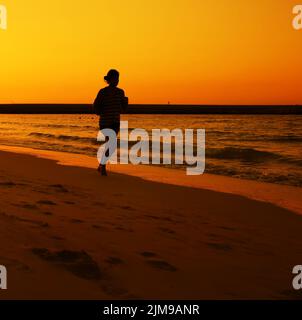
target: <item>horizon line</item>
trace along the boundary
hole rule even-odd
[[[217,107],[228,106],[233,107],[238,106],[255,107],[259,106],[270,107],[284,107],[289,106],[302,107],[302,103],[294,104],[295,103],[289,104],[291,103],[283,104],[274,104],[272,103],[268,104],[262,103],[264,104],[244,104],[246,103],[238,104],[240,103],[232,104],[217,104],[189,103],[132,103],[128,105],[131,106],[189,106],[208,107],[212,107],[210,106]],[[44,103],[39,103],[34,102],[36,103],[0,103],[0,106],[23,106],[34,105],[32,106],[44,105],[48,106],[52,105],[75,106],[83,106],[85,105],[90,106],[94,104],[92,103],[54,103],[50,102]]]
[[[166,104],[130,104],[125,114],[276,114],[283,115],[287,114],[302,115],[302,105],[210,105]],[[95,114],[93,104],[51,104],[0,104],[0,114]]]

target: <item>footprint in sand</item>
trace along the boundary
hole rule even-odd
[[[130,206],[120,206],[118,208],[122,209],[123,210],[132,211],[136,210]]]
[[[16,204],[15,206],[29,210],[38,210],[38,206],[34,204],[25,203],[23,204]]]
[[[58,205],[54,202],[50,200],[41,200],[36,202],[38,203],[36,204],[45,205],[55,206]]]
[[[178,269],[169,263],[163,260],[161,260],[151,259],[157,257],[157,254],[150,252],[146,251],[139,254],[143,256],[143,257],[147,259],[146,263],[150,265],[151,267],[165,271],[174,272]]]
[[[3,214],[7,217],[16,221],[22,222],[25,223],[33,224],[33,225],[45,228],[48,228],[49,226],[49,224],[45,222],[37,220],[34,220],[22,218],[14,215]]]
[[[160,227],[159,230],[165,233],[171,234],[175,234],[176,232],[168,228],[166,228]]]
[[[54,264],[70,272],[76,276],[84,279],[91,280],[99,280],[101,277],[101,271],[97,263],[93,260],[91,256],[84,251],[73,251],[69,250],[55,251],[51,251],[45,248],[32,248],[32,253],[36,255],[43,260]]]
[[[147,263],[154,268],[163,270],[164,271],[174,272],[177,271],[176,267],[173,266],[167,262],[162,260],[151,260],[147,261]]]
[[[111,265],[119,265],[124,264],[124,261],[121,259],[117,257],[109,257],[104,261]]]
[[[44,215],[50,216],[54,214],[53,213],[48,211],[45,211],[41,213]]]
[[[126,228],[122,226],[116,226],[115,229],[121,231],[128,232],[130,233],[135,232],[130,228]]]
[[[71,205],[75,205],[75,202],[71,201],[64,201],[65,204]]]
[[[67,188],[60,184],[56,184],[54,185],[50,185],[48,186],[54,189],[54,190],[58,192],[67,193],[69,192]]]
[[[84,223],[84,221],[79,219],[71,219],[70,222],[72,223],[79,224]]]
[[[140,255],[146,258],[152,258],[157,256],[155,253],[146,251],[141,253],[140,254]]]
[[[231,251],[233,249],[232,246],[231,246],[227,244],[221,243],[209,242],[205,244],[208,244],[206,245],[217,250],[226,251]]]
[[[144,215],[145,217],[155,220],[159,220],[161,221],[174,223],[175,224],[180,222],[172,219],[173,218],[167,217],[160,217],[152,215]]]
[[[18,185],[12,182],[8,181],[6,182],[0,182],[0,186],[3,187],[9,187],[7,188],[16,186]]]
[[[229,231],[233,231],[236,230],[236,229],[232,227],[222,226],[218,226],[218,228]]]
[[[91,226],[95,229],[96,229],[104,231],[108,231],[108,228],[103,226],[94,224],[94,225]]]

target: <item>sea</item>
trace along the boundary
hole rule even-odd
[[[123,115],[121,119],[129,122],[129,129],[140,128],[151,133],[152,129],[205,129],[206,135],[206,173],[215,174],[260,181],[302,187],[302,115],[157,115]],[[95,157],[100,144],[97,141],[98,129],[98,117],[93,115],[43,115],[39,114],[33,115],[17,115],[1,114],[0,119],[0,144],[4,145],[28,147],[38,149],[82,154]],[[184,166],[175,165],[165,166],[184,170]]]

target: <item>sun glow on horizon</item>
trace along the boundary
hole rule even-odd
[[[121,86],[130,98],[130,103],[160,103],[233,104],[302,104],[302,80],[301,73],[302,32],[292,28],[293,10],[298,1],[284,0],[280,4],[273,0],[241,1],[218,0],[214,2],[210,0],[155,0],[151,1],[131,0],[117,0],[113,1],[89,0],[85,2],[66,0],[39,1],[35,0],[1,0],[7,9],[9,21],[7,31],[0,30],[1,55],[0,103],[91,103],[99,88],[104,85],[103,76],[111,67],[121,71]]]

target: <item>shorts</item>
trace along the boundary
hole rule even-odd
[[[100,130],[109,129],[113,130],[116,134],[117,136],[120,130],[120,122],[104,123],[103,124],[100,120],[99,127],[100,125]]]

